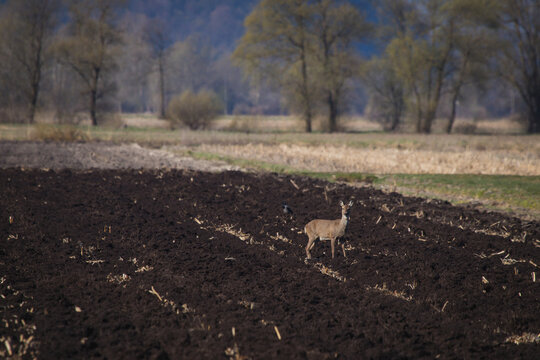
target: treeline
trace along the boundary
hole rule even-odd
[[[192,92],[204,101],[210,91],[219,101],[220,113],[268,111],[262,107],[256,109],[257,104],[280,104],[276,93],[255,94],[243,78],[240,69],[232,65],[230,51],[216,51],[204,37],[192,34],[180,40],[170,38],[168,30],[169,24],[141,13],[127,11],[128,2],[124,0],[8,0],[0,9],[0,121],[16,123],[34,123],[37,110],[61,123],[71,123],[89,119],[95,125],[105,122],[113,114],[120,112],[150,112],[165,118],[169,102],[182,94]]]
[[[368,117],[381,121],[391,132],[406,123],[421,133],[430,133],[436,119],[443,118],[450,133],[457,115],[485,116],[513,112],[520,113],[530,133],[540,133],[540,3],[534,0],[384,0],[373,2],[376,19],[344,0],[262,0],[245,20],[245,32],[233,51],[217,50],[203,37],[193,34],[181,40],[170,38],[167,26],[159,19],[126,11],[126,0],[8,0],[0,9],[0,121],[33,123],[37,110],[52,114],[60,122],[73,122],[83,112],[88,113],[93,124],[97,126],[108,114],[120,112],[152,112],[162,117],[174,118],[186,113],[181,104],[197,103],[199,112],[207,103],[212,112],[233,113],[295,113],[303,118],[306,131],[312,131],[314,117],[324,117],[327,131],[338,131],[340,115],[348,111],[364,111]],[[374,48],[378,56],[361,56],[362,46]],[[206,113],[201,123],[189,117],[194,129],[208,122]]]
[[[289,107],[303,114],[307,131],[311,131],[313,114],[323,112],[328,118],[328,129],[333,132],[337,127],[336,117],[346,108],[347,97],[356,81],[360,81],[367,91],[369,102],[368,110],[371,116],[380,118],[388,130],[394,130],[405,120],[412,121],[417,132],[430,134],[434,121],[446,106],[448,117],[447,132],[451,132],[459,101],[472,91],[503,82],[520,95],[529,132],[540,132],[540,2],[532,0],[383,0],[376,2],[379,19],[376,23],[369,23],[357,9],[344,1],[322,0],[311,1],[293,0],[262,0],[246,20],[246,32],[233,55],[255,82],[266,78],[284,93]],[[381,48],[381,55],[366,61],[359,56],[356,44],[376,40]]]
[[[380,13],[383,20],[380,29],[381,37],[389,39],[381,56],[367,63],[364,75],[367,86],[372,89],[374,106],[389,119],[389,127],[393,130],[403,116],[410,115],[413,119],[417,132],[429,133],[441,107],[446,107],[448,119],[447,132],[451,132],[456,114],[457,105],[460,100],[466,101],[467,88],[485,89],[498,82],[510,87],[519,95],[523,105],[522,112],[529,132],[540,133],[540,2],[533,0],[456,0],[391,1],[381,1]]]

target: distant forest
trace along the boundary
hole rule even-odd
[[[0,2],[0,122],[33,123],[37,114],[47,114],[61,124],[90,119],[94,125],[113,113],[151,113],[167,118],[167,109],[172,100],[184,93],[211,93],[217,98],[222,114],[293,114],[301,116],[310,132],[312,117],[321,116],[328,118],[328,131],[335,131],[342,114],[360,114],[382,123],[387,130],[396,130],[405,122],[410,122],[418,132],[429,133],[435,119],[445,118],[450,133],[455,118],[483,119],[513,117],[526,123],[529,132],[540,132],[540,3],[533,0],[383,0],[379,1],[311,0],[179,0],[6,0]]]

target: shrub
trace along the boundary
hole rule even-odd
[[[473,134],[476,132],[477,128],[477,124],[474,122],[459,122],[454,125],[453,128],[452,132],[458,134]]]
[[[219,115],[222,108],[220,102],[215,93],[208,91],[202,91],[198,93],[194,93],[188,90],[172,98],[168,105],[167,112],[167,116],[173,124],[181,123],[192,129],[203,129],[207,127],[211,121]]]
[[[58,125],[40,124],[36,124],[30,136],[32,140],[50,141],[57,142],[74,142],[85,141],[90,140],[86,134],[76,127],[71,125]]]
[[[103,127],[108,128],[119,129],[124,127],[124,122],[120,114],[116,113],[109,112],[107,113],[100,114],[99,125]]]

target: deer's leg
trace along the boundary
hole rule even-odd
[[[314,246],[314,242],[316,238],[317,237],[309,237],[309,239],[306,248],[306,253],[307,259],[311,259],[310,251],[313,246]]]
[[[342,244],[342,249],[344,257],[346,257],[345,246],[344,242],[342,242],[341,246]]]
[[[332,260],[335,256],[335,240],[336,240],[335,238],[331,238],[331,244]]]

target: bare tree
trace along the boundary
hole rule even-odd
[[[455,50],[456,19],[448,16],[445,5],[445,1],[435,0],[425,0],[415,3],[415,7],[411,8],[406,16],[406,31],[397,33],[388,46],[386,50],[393,65],[394,70],[398,77],[402,81],[410,96],[408,104],[414,110],[416,119],[416,131],[420,133],[430,133],[436,116],[440,100],[453,68],[451,63],[452,55]]]
[[[371,27],[360,12],[353,5],[346,3],[340,3],[334,0],[318,0],[314,6],[314,31],[316,39],[315,51],[317,77],[323,92],[324,100],[328,108],[328,118],[329,132],[337,131],[337,121],[344,97],[347,81],[355,76],[359,64],[359,60],[353,47],[354,43],[360,41],[370,33]]]
[[[476,0],[454,0],[447,3],[448,18],[455,23],[454,43],[455,47],[451,54],[449,70],[450,76],[447,83],[446,90],[450,94],[451,106],[446,132],[451,134],[456,115],[457,104],[464,87],[470,84],[481,85],[488,79],[487,68],[488,59],[493,57],[498,49],[497,40],[490,34],[490,29],[496,26],[497,18],[496,8],[486,8],[485,2]]]
[[[120,21],[120,25],[122,33],[122,41],[121,52],[116,60],[120,65],[115,73],[115,81],[118,85],[118,93],[115,95],[119,102],[119,107],[120,111],[134,112],[144,112],[149,111],[151,95],[149,84],[149,78],[152,73],[154,66],[154,61],[151,46],[148,42],[146,32],[150,19],[144,14],[126,12],[122,17]]]
[[[241,39],[233,55],[234,59],[239,63],[257,85],[261,84],[263,79],[285,89],[289,96],[289,105],[301,109],[307,132],[312,132],[312,120],[315,103],[314,95],[316,91],[310,68],[310,48],[312,43],[311,28],[313,7],[303,0],[262,0],[245,20],[246,33]]]
[[[383,55],[380,57],[375,57],[365,64],[361,77],[370,94],[370,101],[372,109],[376,116],[382,119],[384,128],[391,131],[395,131],[400,123],[405,111],[405,106],[404,89],[402,83],[397,77],[387,57]]]
[[[526,106],[527,110],[528,133],[540,133],[540,3],[535,0],[500,0],[500,23],[499,36],[501,40],[501,49],[497,61],[497,74],[517,90]]]
[[[0,55],[3,60],[15,73],[11,74],[13,81],[10,85],[11,90],[20,91],[28,109],[27,117],[29,122],[33,124],[39,97],[40,87],[42,80],[44,67],[48,57],[48,49],[56,27],[59,4],[59,0],[9,0],[2,8],[0,44]]]
[[[196,92],[211,87],[214,75],[212,66],[213,54],[213,49],[206,39],[197,34],[188,36],[184,41],[178,41],[171,46],[167,51],[168,75],[171,79],[165,87],[166,91],[171,94],[177,94],[189,90]]]
[[[57,42],[56,50],[59,60],[66,64],[82,79],[89,102],[89,109],[92,125],[98,125],[97,111],[98,107],[98,100],[102,99],[113,87],[107,81],[107,77],[116,66],[115,57],[115,46],[121,42],[121,35],[116,25],[117,11],[125,2],[124,0],[69,0],[71,19],[69,26],[69,35]]]
[[[159,113],[160,118],[165,118],[166,114],[165,84],[166,50],[170,40],[167,32],[165,28],[165,24],[159,20],[153,20],[148,23],[146,30],[146,40],[152,48],[153,56],[157,64],[160,100]]]

